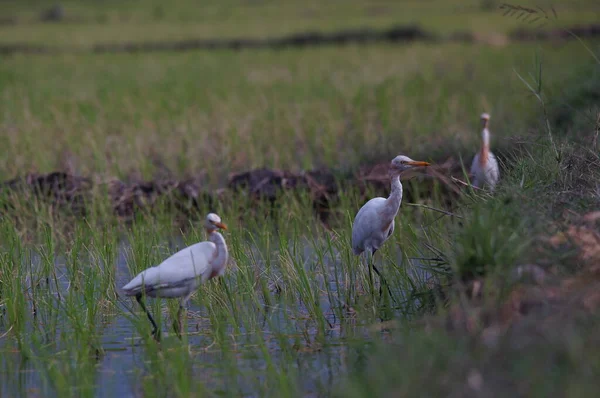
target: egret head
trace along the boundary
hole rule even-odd
[[[221,219],[217,214],[213,213],[209,213],[206,218],[205,225],[205,229],[210,233],[218,229],[222,229],[226,231],[227,227],[226,225],[222,223]]]
[[[483,128],[487,128],[489,122],[490,116],[488,113],[484,113],[480,116],[482,127]]]
[[[416,161],[408,157],[403,155],[399,155],[392,160],[391,165],[391,170],[397,172],[401,172],[411,168],[427,166],[431,164],[423,161]]]

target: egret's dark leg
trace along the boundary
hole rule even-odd
[[[182,337],[183,327],[182,316],[183,314],[186,310],[186,305],[192,294],[192,292],[181,299],[179,306],[179,308],[177,314],[177,320],[173,322],[173,326],[176,333],[181,340]]]
[[[369,287],[371,296],[373,296],[374,292],[374,283],[371,269],[373,265],[373,258],[374,250],[372,253],[369,249],[368,251],[365,251],[366,262],[368,275],[369,277]]]
[[[382,275],[378,270],[376,266],[373,263],[372,267],[375,272],[376,272],[380,279],[380,285],[379,290],[380,298],[381,300],[382,294],[382,287],[384,283],[387,287],[387,283],[385,279]],[[388,289],[389,291],[389,287],[388,285]]]
[[[183,328],[182,319],[182,315],[185,310],[183,303],[180,303],[179,308],[177,314],[177,319],[173,321],[173,327],[178,337],[181,339],[181,335]]]
[[[146,307],[142,299],[142,293],[138,293],[137,295],[136,293],[136,299],[137,301],[145,312],[148,318],[152,324],[153,325],[153,329],[152,333],[153,337],[157,340],[160,340],[160,333],[158,329],[158,327],[154,320],[152,316]]]
[[[391,299],[396,303],[396,302],[393,295],[392,294],[389,285],[386,280],[383,276],[374,265],[373,268],[380,278],[381,279],[380,290],[380,298],[382,295],[382,288],[381,284],[385,284]]]
[[[382,288],[381,275],[377,269],[375,265],[374,257],[377,250],[378,249],[373,249],[371,252],[370,259],[370,263],[368,264],[369,270],[369,274],[371,277],[371,268],[379,275],[380,279],[380,288],[379,286],[380,299],[381,301],[382,293]],[[374,289],[374,285],[372,281],[372,286]],[[373,289],[372,292],[373,294]]]
[[[373,260],[372,264],[373,270],[376,272],[380,279],[380,287],[379,291],[380,295],[380,300],[382,297],[382,285],[385,284],[391,299],[396,303],[396,302],[391,292],[391,290],[387,281],[384,277],[379,271],[376,267]],[[374,257],[375,251],[374,249],[373,253],[373,257]]]
[[[369,283],[370,293],[373,294],[374,285],[371,268],[369,264],[368,263],[367,268],[369,279]]]

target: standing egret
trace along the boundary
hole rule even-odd
[[[147,315],[154,328],[152,333],[155,338],[159,337],[158,327],[143,301],[143,295],[161,298],[181,298],[178,314],[178,335],[181,328],[181,314],[187,301],[200,285],[213,278],[224,274],[228,258],[228,249],[223,236],[216,230],[220,229],[227,230],[226,225],[221,222],[221,218],[217,214],[209,213],[205,219],[204,227],[209,236],[208,241],[199,242],[183,249],[168,258],[158,265],[147,269],[141,272],[122,288],[127,296],[134,296]]]
[[[481,114],[482,129],[482,145],[480,150],[474,157],[471,168],[472,185],[478,188],[488,187],[490,191],[494,190],[499,178],[499,169],[497,161],[494,155],[490,150],[490,133],[488,129],[488,125],[490,116],[486,113]]]
[[[352,247],[354,255],[360,255],[366,253],[369,276],[372,285],[370,266],[377,273],[383,282],[385,281],[373,262],[373,257],[375,253],[392,234],[394,230],[395,224],[394,219],[398,212],[402,201],[403,189],[400,179],[400,173],[411,168],[431,165],[427,162],[413,160],[407,156],[399,155],[392,160],[389,170],[389,174],[391,181],[391,192],[388,198],[378,197],[369,200],[358,212],[354,220],[352,228]]]

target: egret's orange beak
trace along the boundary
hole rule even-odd
[[[226,230],[227,230],[227,226],[225,224],[218,222],[213,224],[215,225],[215,226],[221,229]]]
[[[430,163],[423,161],[411,161],[409,162],[406,163],[412,166],[430,166]]]

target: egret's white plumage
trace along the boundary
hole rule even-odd
[[[209,240],[197,243],[183,249],[169,257],[160,264],[142,271],[122,288],[126,296],[135,296],[138,301],[147,314],[155,329],[153,335],[157,332],[156,324],[143,303],[142,298],[144,294],[151,297],[168,298],[181,297],[180,313],[186,303],[199,286],[211,278],[223,275],[227,266],[228,252],[226,242],[217,229],[227,229],[217,214],[211,213],[207,216],[204,227],[209,235]]]
[[[487,187],[490,191],[494,190],[499,179],[499,170],[498,163],[495,156],[490,150],[490,133],[488,129],[489,117],[487,113],[481,114],[482,130],[482,145],[480,151],[475,155],[471,167],[471,171],[472,185],[478,188],[483,188]]]
[[[369,200],[358,212],[354,220],[352,228],[352,250],[355,255],[360,255],[365,252],[367,259],[367,266],[372,266],[375,271],[379,274],[379,272],[372,262],[372,257],[375,253],[392,234],[395,227],[395,223],[394,219],[398,212],[402,201],[403,190],[400,178],[400,173],[410,168],[429,165],[429,163],[421,161],[415,161],[406,156],[400,155],[392,160],[389,171],[391,182],[391,192],[388,198],[378,197]]]

